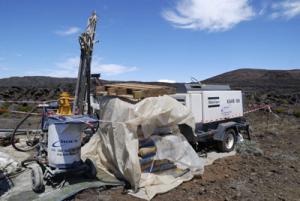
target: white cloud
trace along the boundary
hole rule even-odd
[[[59,67],[60,69],[71,70],[72,70],[77,68],[78,69],[80,59],[78,58],[80,57],[69,57],[71,58],[67,58],[66,60],[56,63],[55,62],[55,66]]]
[[[172,83],[176,83],[176,81],[174,80],[165,79],[161,79],[157,81],[159,82]]]
[[[300,0],[285,0],[279,3],[273,3],[272,5],[273,13],[271,13],[271,18],[283,18],[290,19],[295,17],[300,14]]]
[[[162,14],[165,19],[172,23],[175,27],[184,29],[201,30],[206,30],[214,32],[219,31],[225,31],[233,27],[243,21],[250,20],[255,14],[252,7],[250,5],[248,0],[179,0],[175,8],[165,10]]]
[[[62,36],[66,36],[78,33],[80,30],[80,28],[76,27],[70,27],[64,30],[61,30],[55,31],[55,34]]]
[[[126,66],[115,64],[96,64],[98,65],[93,65],[92,70],[92,71],[101,73],[109,75],[114,75],[121,74],[129,72],[137,71],[139,69],[136,67],[132,67]]]
[[[130,72],[137,71],[138,69],[137,67],[120,65],[118,64],[106,64],[102,63],[102,59],[98,57],[94,57],[93,61],[92,62],[92,68],[91,66],[92,73],[100,73],[104,75],[110,76],[117,75]],[[51,72],[49,76],[60,77],[77,77],[80,58],[78,57],[70,57],[63,61],[55,64],[56,68],[56,69]]]

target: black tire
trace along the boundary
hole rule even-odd
[[[32,190],[37,193],[41,193],[44,192],[45,188],[43,180],[43,173],[41,168],[38,164],[34,164],[33,166],[32,164],[31,171],[32,186]]]
[[[92,179],[96,178],[97,172],[96,168],[93,162],[88,158],[85,160],[85,163],[88,167],[88,172],[86,174],[87,177],[91,179]]]
[[[227,129],[225,132],[224,136],[223,141],[219,141],[217,142],[218,150],[221,152],[232,152],[230,151],[234,150],[236,142],[236,131],[233,129]]]

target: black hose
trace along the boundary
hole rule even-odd
[[[35,148],[35,146],[31,147],[32,148],[24,149],[18,148],[15,144],[15,137],[16,133],[21,125],[31,116],[31,112],[32,114],[37,108],[38,107],[34,107],[31,111],[27,113],[25,117],[19,122],[12,133],[11,139],[11,143],[14,148],[18,151],[22,152],[26,152],[31,150]]]
[[[25,168],[27,168],[27,165],[26,164],[31,162],[35,162],[39,165],[41,166],[41,164],[39,160],[35,159],[26,159],[27,160],[24,160],[21,162],[21,166]]]

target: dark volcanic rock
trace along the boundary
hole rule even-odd
[[[67,91],[73,94],[76,82],[76,78],[58,78],[39,76],[28,76],[24,77],[12,77],[8,78],[0,79],[0,99],[11,100],[45,100],[54,99],[58,97],[61,91]]]
[[[252,69],[240,69],[232,71],[202,81],[202,83],[211,84],[229,84],[234,89],[242,89],[247,100],[246,105],[255,103],[262,104],[271,104],[274,106],[293,104],[300,104],[300,70],[274,70]],[[56,99],[63,90],[74,94],[76,82],[76,78],[58,78],[38,76],[28,76],[26,77],[15,77],[0,79],[0,99],[19,100],[43,100]],[[147,84],[163,85],[175,87],[180,91],[183,87],[183,83],[172,83],[147,82]],[[102,80],[102,84],[121,82],[119,81],[112,81]],[[141,83],[143,82],[129,81],[132,82]]]
[[[208,84],[228,84],[234,89],[239,89],[243,90],[245,97],[245,106],[256,104],[266,104],[270,105],[277,110],[283,113],[288,113],[290,107],[292,106],[294,111],[298,111],[300,107],[300,69],[290,70],[276,70],[254,69],[240,69],[228,72],[213,77],[201,82]]]
[[[285,88],[292,88],[294,87],[298,89],[300,88],[300,69],[290,70],[276,70],[254,69],[240,69],[228,72],[213,77],[205,80],[204,79],[203,83],[214,84],[229,84],[235,87],[252,87],[261,88],[261,87],[265,88],[272,87],[273,89],[280,88],[278,89]]]
[[[69,84],[74,84],[76,83],[76,79],[74,78],[58,78],[42,76],[26,76],[24,77],[13,77],[0,79],[0,86],[3,87],[13,87],[18,88],[29,87],[48,88],[55,88],[61,86],[63,86]]]

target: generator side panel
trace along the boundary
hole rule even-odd
[[[197,123],[201,123],[202,121],[203,114],[202,111],[202,93],[191,93],[193,94],[187,93],[177,93],[179,94],[169,95],[185,106],[191,111],[195,119],[196,124]]]
[[[243,116],[243,112],[242,93],[241,91],[229,90],[227,91],[203,91],[203,123],[207,123],[229,119],[235,118]]]
[[[189,104],[196,123],[201,123],[203,120],[202,102],[202,101],[202,93],[193,93],[188,95],[189,99]]]

